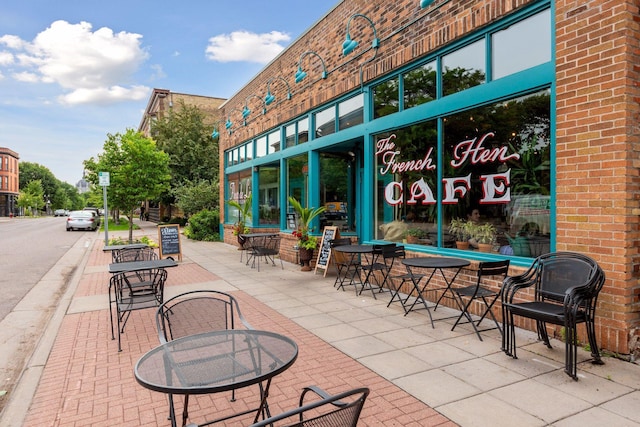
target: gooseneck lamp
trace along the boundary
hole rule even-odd
[[[320,60],[322,65],[323,70],[321,76],[322,79],[326,79],[327,75],[327,71],[326,66],[324,61],[320,55],[313,51],[305,51],[300,57],[298,64],[298,68],[295,74],[295,82],[298,83],[302,81],[308,74],[302,69],[302,61],[305,56],[309,55],[313,55],[317,56]]]
[[[262,114],[266,114],[266,103],[260,96],[253,94],[250,95],[245,98],[245,104],[242,110],[241,114],[244,121],[244,125],[246,126],[246,119],[250,116],[251,112],[251,111],[248,107],[248,103],[250,99],[254,97],[260,100],[264,105],[263,109]]]
[[[374,36],[372,43],[372,48],[377,49],[379,46],[380,42],[377,36],[377,32],[374,24],[372,20],[365,15],[361,14],[353,14],[349,19],[347,23],[346,32],[346,36],[345,40],[342,45],[343,49],[343,55],[346,56],[352,52],[358,45],[357,41],[352,39],[350,33],[350,26],[351,22],[354,18],[359,17],[364,18],[371,26],[373,30]]]
[[[267,93],[264,99],[265,105],[269,105],[275,101],[276,99],[275,95],[272,94],[270,90],[271,89],[271,85],[275,79],[279,79],[283,81],[285,84],[287,88],[287,100],[290,100],[292,96],[289,84],[283,77],[279,76],[272,78],[268,80],[267,85]]]
[[[434,1],[435,0],[421,0],[420,4],[421,8],[426,8],[431,5]]]

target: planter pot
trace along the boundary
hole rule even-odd
[[[485,244],[479,243],[478,246],[478,251],[483,252],[492,252],[493,245],[491,244]]]
[[[416,236],[407,236],[406,239],[407,243],[410,244],[415,244],[419,243],[419,238]]]
[[[299,258],[301,262],[303,265],[301,269],[301,271],[310,271],[312,270],[309,264],[313,256],[314,249],[310,249],[300,248],[298,249],[299,253]]]
[[[468,250],[469,248],[469,242],[467,241],[456,241],[456,245],[457,249]]]

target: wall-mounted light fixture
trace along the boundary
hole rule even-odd
[[[243,119],[245,120],[244,124],[246,127],[246,120],[249,116],[251,114],[251,110],[248,107],[248,101],[253,97],[257,98],[258,99],[263,103],[263,107],[262,114],[266,114],[266,103],[262,98],[257,95],[253,94],[250,95],[245,98],[245,104],[241,114],[242,114]]]
[[[362,14],[354,14],[349,18],[346,29],[346,36],[345,40],[342,45],[343,49],[343,55],[345,56],[352,52],[358,45],[358,43],[356,40],[352,40],[350,34],[350,24],[353,19],[357,17],[361,17],[368,21],[372,28],[373,29],[374,37],[372,44],[372,48],[377,49],[379,46],[379,40],[377,36],[377,32],[374,24],[372,20],[366,16]]]
[[[221,120],[220,120],[213,122],[213,130],[211,135],[212,139],[215,139],[219,137],[219,133],[218,128],[220,124]]]
[[[230,110],[227,116],[227,120],[225,122],[225,128],[229,133],[230,135],[232,132],[233,123],[231,120],[231,114],[235,111],[241,111],[237,108],[232,108],[234,109]],[[246,121],[245,124],[246,126]]]
[[[434,1],[435,0],[421,0],[420,4],[421,8],[426,8],[431,5]]]
[[[279,79],[283,81],[285,84],[287,88],[287,99],[290,100],[292,96],[291,94],[290,87],[288,83],[284,78],[280,76],[276,76],[268,80],[267,85],[267,93],[264,99],[265,103],[267,106],[274,102],[276,99],[275,95],[272,94],[270,90],[271,86],[271,84],[275,79]]]
[[[304,79],[308,74],[302,70],[301,64],[304,57],[310,54],[317,56],[320,60],[322,64],[323,70],[321,75],[322,79],[326,79],[327,75],[327,71],[326,66],[324,61],[320,55],[313,51],[305,51],[300,57],[298,64],[298,68],[295,74],[295,82],[298,83]]]

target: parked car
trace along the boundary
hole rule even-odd
[[[98,208],[92,207],[86,207],[82,210],[84,211],[88,211],[93,213],[96,219],[98,227],[101,223],[100,213]]]
[[[95,231],[99,227],[99,223],[97,219],[97,215],[91,211],[74,211],[70,212],[66,222],[66,231],[79,230],[88,230]]]
[[[54,211],[54,215],[55,217],[62,216],[68,216],[69,213],[70,212],[64,209],[57,209]]]

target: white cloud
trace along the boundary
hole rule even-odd
[[[219,62],[230,62],[245,61],[261,63],[267,63],[280,53],[284,48],[284,44],[290,40],[290,36],[288,34],[276,31],[268,33],[258,34],[245,31],[236,31],[229,34],[224,34],[213,37],[209,39],[209,44],[206,49],[206,55],[208,59]]]
[[[7,35],[0,37],[0,43],[13,50],[19,66],[25,70],[15,72],[14,76],[22,81],[33,82],[38,81],[57,84],[70,92],[60,98],[64,102],[73,104],[90,102],[95,103],[109,103],[118,100],[137,100],[141,91],[140,87],[124,87],[149,55],[141,46],[142,35],[124,32],[114,33],[111,29],[104,27],[92,32],[92,24],[85,22],[73,24],[60,20],[52,23],[50,27],[40,33],[30,42],[24,41],[15,36]]]
[[[151,92],[151,88],[144,86],[134,86],[130,88],[126,88],[121,86],[114,86],[110,87],[88,88],[79,88],[68,94],[58,97],[61,104],[100,104],[104,105],[129,100],[142,100],[147,98]]]
[[[4,66],[12,64],[14,61],[14,55],[9,52],[4,51],[0,51],[0,66]]]
[[[39,81],[39,79],[37,75],[33,73],[28,72],[23,72],[15,73],[11,76],[16,80],[22,82],[31,83],[35,83]]]

